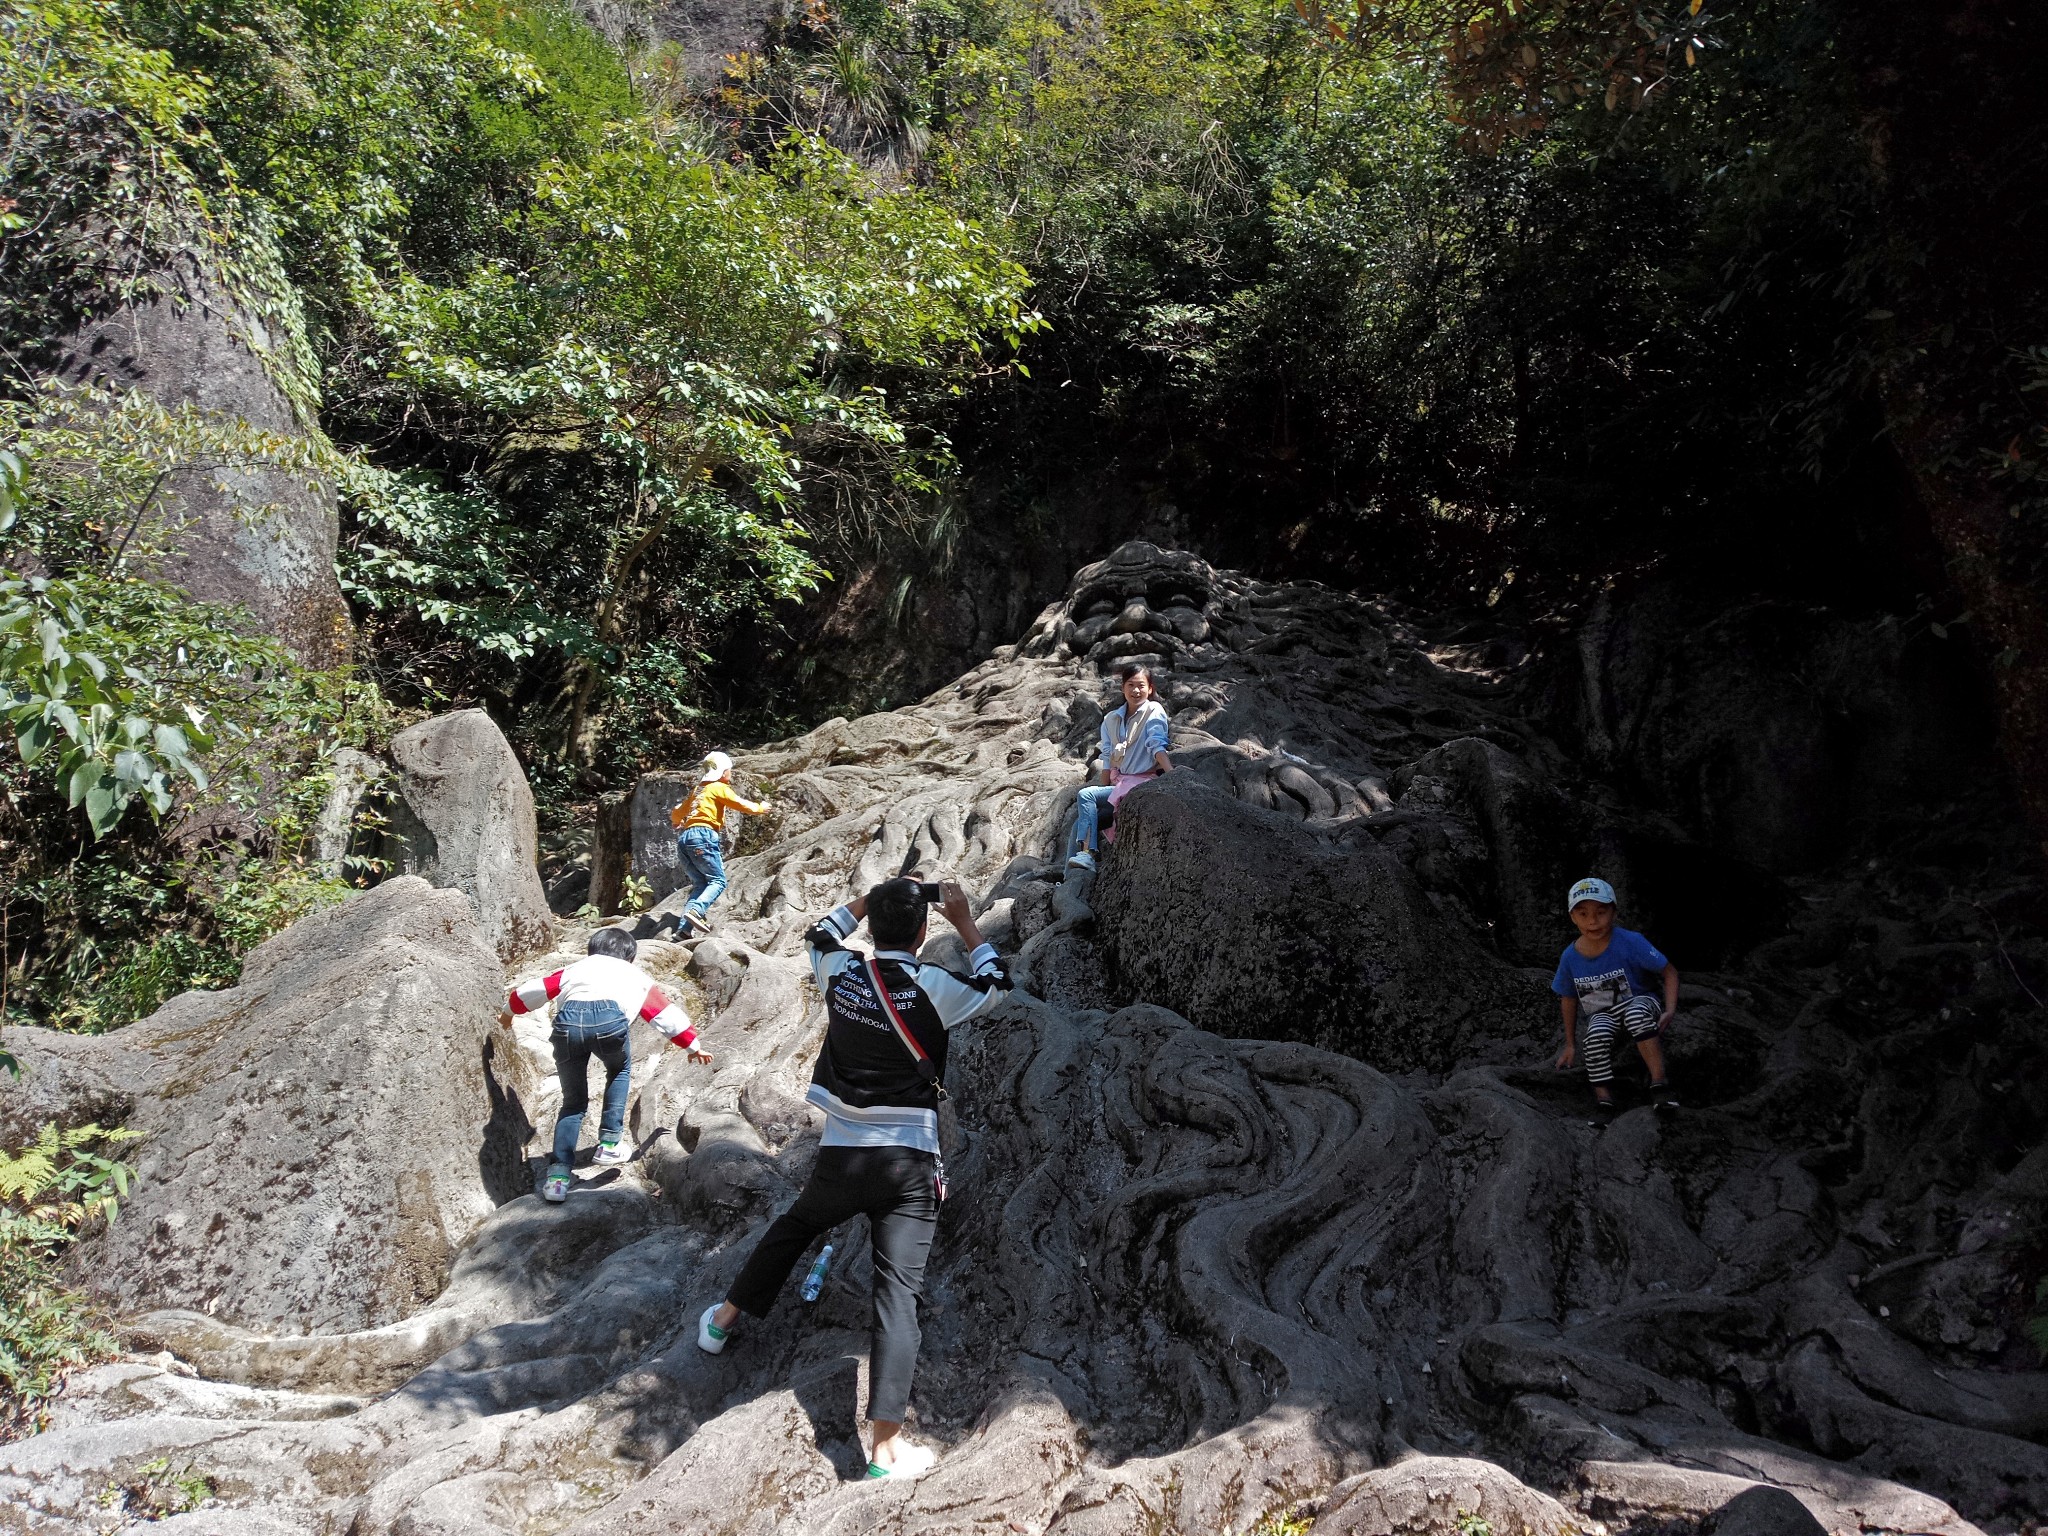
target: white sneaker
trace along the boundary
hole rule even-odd
[[[698,1347],[707,1353],[716,1355],[722,1352],[730,1336],[729,1330],[717,1327],[713,1321],[721,1303],[714,1303],[701,1314],[697,1339]]]
[[[1096,861],[1094,855],[1083,848],[1068,859],[1068,866],[1092,871],[1096,869]]]
[[[936,1452],[927,1446],[905,1442],[899,1445],[892,1466],[884,1467],[871,1461],[865,1474],[868,1480],[889,1479],[912,1480],[931,1470],[936,1461]]]
[[[544,1181],[541,1190],[542,1199],[550,1203],[563,1203],[566,1199],[573,1181],[572,1175],[567,1170],[559,1171],[551,1170]]]
[[[593,1157],[593,1164],[604,1166],[620,1165],[630,1163],[635,1155],[631,1145],[622,1140],[617,1142],[602,1142]]]

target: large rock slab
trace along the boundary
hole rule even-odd
[[[503,1196],[526,1192],[524,1104],[533,1096],[526,1068],[493,1029],[502,974],[463,897],[400,877],[305,919],[250,953],[240,985],[215,993],[186,993],[149,1018],[116,1034],[78,1042],[27,1029],[10,1034],[31,1092],[46,1070],[95,1096],[126,1095],[137,1181],[117,1223],[74,1249],[72,1273],[122,1311],[183,1307],[273,1334],[355,1330],[398,1321],[438,1297],[460,1249]]]
[[[766,45],[769,20],[777,13],[771,0],[659,0],[654,7],[655,26],[661,38],[674,43],[682,59],[685,78],[692,89],[705,92],[719,85],[730,57],[759,51]]]
[[[1570,669],[1560,668],[1556,726],[1642,798],[1677,817],[1701,842],[1777,873],[1810,870],[1840,856],[1854,828],[1910,804],[1941,804],[1985,770],[1993,720],[1980,669],[1960,638],[1947,640],[1893,617],[1852,618],[1815,606],[1768,601],[1726,603],[1666,582],[1601,602],[1577,638]]]
[[[1530,715],[1531,693],[1476,640],[1435,637],[1386,609],[1310,586],[1277,587],[1137,545],[1085,573],[1023,642],[913,706],[822,727],[739,757],[743,782],[774,794],[780,815],[750,828],[710,938],[649,946],[646,963],[701,1013],[711,1068],[664,1049],[637,1060],[629,1120],[639,1162],[585,1173],[563,1207],[512,1200],[471,1237],[441,1298],[394,1324],[287,1339],[192,1309],[142,1321],[212,1384],[137,1377],[0,1455],[0,1506],[63,1530],[88,1526],[100,1491],[157,1461],[202,1467],[224,1492],[212,1526],[448,1536],[645,1528],[830,1536],[1012,1530],[1026,1536],[1237,1536],[1299,1517],[1333,1531],[1690,1530],[1757,1484],[1787,1489],[1828,1533],[2010,1531],[2042,1507],[2048,1384],[1982,1309],[1996,1281],[2017,1299],[2048,1166],[2017,1145],[2044,1115],[2038,1015],[2011,976],[2048,962],[2008,892],[1997,952],[1968,927],[1978,909],[1864,872],[1803,885],[1791,932],[1726,976],[1687,971],[1672,1059],[1688,1108],[1660,1119],[1625,1073],[1620,1118],[1599,1133],[1585,1123],[1585,1082],[1553,1072],[1548,969],[1517,969],[1543,939],[1544,886],[1627,816]],[[715,1358],[695,1349],[693,1324],[812,1166],[818,1123],[801,1096],[823,1020],[799,945],[809,921],[910,857],[975,892],[984,929],[1032,983],[956,1038],[948,1078],[966,1135],[929,1271],[913,1431],[943,1450],[935,1473],[910,1487],[852,1480],[871,1248],[853,1222],[815,1305],[787,1296]],[[1068,876],[1058,854],[1116,659],[1156,659],[1184,772],[1138,792],[1100,877]]]
[[[397,734],[389,749],[398,773],[392,820],[404,870],[439,886],[459,890],[470,900],[486,939],[501,959],[510,962],[547,949],[553,940],[553,920],[538,871],[536,812],[530,786],[503,733],[484,711],[471,708],[421,722]]]
[[[1526,989],[1494,956],[1432,906],[1408,870],[1369,836],[1324,838],[1286,815],[1249,806],[1205,784],[1194,774],[1175,771],[1123,800],[1114,850],[1106,856],[1092,899],[1120,995],[1157,1001],[1208,1029],[1245,1037],[1295,1039],[1369,1060],[1389,1071],[1424,1066],[1438,1070],[1500,1054],[1501,1042],[1523,1040],[1537,1021]]]
[[[203,601],[242,605],[261,630],[278,638],[306,664],[323,670],[346,662],[353,644],[353,628],[335,573],[339,519],[335,488],[325,474],[263,462],[221,467],[187,467],[173,471],[163,492],[172,531],[169,555],[152,574]],[[65,383],[145,392],[169,408],[192,407],[226,424],[240,423],[256,433],[322,442],[318,429],[278,382],[277,361],[290,349],[284,322],[228,291],[188,259],[171,263],[155,277],[157,292],[89,320],[56,347],[55,376]]]
[[[641,775],[629,797],[629,874],[647,882],[650,902],[661,902],[681,887],[683,879],[677,847],[677,836],[670,819],[671,809],[693,791],[700,779],[695,771],[662,771]]]

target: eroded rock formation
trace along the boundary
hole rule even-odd
[[[327,669],[345,661],[353,645],[352,624],[335,575],[339,519],[334,486],[326,473],[250,461],[223,468],[194,462],[170,473],[161,496],[171,529],[169,554],[151,574],[204,601],[241,605],[258,629],[279,638],[307,666]],[[283,323],[187,257],[163,263],[150,294],[95,316],[55,346],[54,376],[64,383],[143,392],[170,409],[194,408],[222,427],[238,425],[260,439],[324,441],[278,384],[274,359],[288,350]]]
[[[1475,646],[1431,636],[1392,611],[1311,587],[1272,587],[1140,545],[1084,572],[1024,641],[914,706],[821,728],[740,758],[741,782],[771,790],[779,811],[748,835],[712,937],[678,945],[657,909],[644,957],[704,1018],[712,1071],[636,1036],[635,1166],[590,1177],[559,1210],[504,1190],[429,1306],[382,1326],[238,1328],[188,1312],[144,1321],[173,1353],[83,1375],[47,1433],[0,1450],[0,1530],[89,1530],[98,1491],[161,1456],[216,1480],[203,1529],[230,1533],[825,1532],[1238,1533],[1292,1510],[1322,1532],[1453,1532],[1475,1515],[1497,1532],[1795,1530],[1781,1488],[1829,1532],[2011,1530],[2048,1505],[2048,1381],[2020,1339],[2022,1265],[2048,1192],[2041,1023],[2021,984],[2048,956],[2021,916],[2038,889],[2001,861],[1996,810],[1936,818],[1898,853],[1791,887],[1694,843],[1661,809],[1626,805],[1528,714],[1545,690]],[[805,924],[917,853],[983,895],[981,922],[1032,988],[962,1032],[950,1071],[969,1140],[933,1258],[915,1428],[946,1448],[936,1472],[911,1487],[856,1481],[866,1325],[866,1236],[847,1230],[822,1300],[785,1303],[719,1358],[695,1350],[693,1323],[806,1172],[816,1134],[801,1095],[822,1020],[797,948]],[[1602,1135],[1582,1122],[1583,1084],[1550,1072],[1560,872],[1607,872],[1688,975],[1670,1057],[1689,1108],[1669,1123],[1636,1104]],[[1126,655],[1159,660],[1181,771],[1130,796],[1100,876],[1064,878],[1059,839],[1108,692],[1101,667]],[[449,1118],[482,1146],[491,1110],[482,1084]],[[504,1048],[541,1072],[544,1029],[526,1019]],[[428,1057],[392,1079],[403,1096],[440,1068]],[[545,1084],[520,1109],[544,1130],[554,1107]]]
[[[462,896],[401,877],[303,921],[251,952],[236,988],[184,994],[147,1020],[110,1035],[82,1038],[29,1028],[10,1031],[10,1047],[24,1063],[24,1093],[0,1095],[0,1117],[12,1143],[44,1109],[137,1130],[137,1188],[119,1220],[76,1252],[77,1271],[123,1312],[179,1307],[239,1328],[309,1335],[400,1322],[440,1296],[461,1248],[506,1194],[524,1189],[523,1146],[530,1129],[517,1104],[533,1093],[524,1059],[491,1036],[499,967]],[[39,1096],[46,1079],[61,1085],[66,1101],[52,1106]]]

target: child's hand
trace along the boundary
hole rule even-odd
[[[692,1062],[703,1065],[710,1065],[713,1059],[712,1053],[698,1045],[692,1045],[686,1049],[687,1058]]]
[[[1557,1059],[1556,1066],[1558,1070],[1569,1070],[1573,1067],[1575,1060],[1575,1045],[1567,1044]]]
[[[1658,1030],[1660,1034],[1669,1028],[1675,1018],[1675,1007],[1665,1008],[1660,1014]]]
[[[497,1020],[499,1028],[510,1029],[513,1023],[513,1016],[509,1009],[500,1008]]]

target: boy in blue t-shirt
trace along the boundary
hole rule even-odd
[[[1640,933],[1615,926],[1615,889],[1605,880],[1586,878],[1570,887],[1567,909],[1581,936],[1563,951],[1551,988],[1560,998],[1566,1041],[1556,1066],[1569,1071],[1581,1046],[1596,1100],[1592,1123],[1599,1128],[1611,1122],[1617,1112],[1611,1093],[1614,1050],[1624,1033],[1633,1040],[1651,1074],[1651,1091],[1659,1113],[1675,1113],[1680,1103],[1667,1083],[1659,1038],[1674,1016],[1679,982],[1677,969]],[[1662,993],[1661,1007],[1656,994],[1659,980]]]

